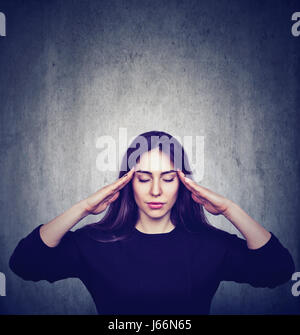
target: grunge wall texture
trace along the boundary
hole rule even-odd
[[[282,243],[292,252],[296,265],[296,271],[300,271],[299,244],[300,235],[299,214],[300,203],[299,164],[299,51],[300,39],[291,35],[292,13],[300,10],[300,4],[295,1],[278,0],[266,1],[239,0],[171,1],[96,1],[92,0],[16,1],[0,1],[0,11],[6,14],[8,36],[0,38],[1,177],[0,190],[1,225],[0,230],[0,271],[6,275],[6,297],[0,297],[0,312],[4,314],[95,314],[96,310],[86,289],[77,278],[51,283],[41,281],[36,283],[24,281],[12,273],[8,266],[8,259],[19,240],[41,223],[46,223],[78,201],[115,179],[117,172],[105,173],[96,169],[96,157],[99,152],[95,144],[98,137],[108,135],[118,138],[119,127],[127,128],[129,138],[145,131],[156,129],[180,136],[205,136],[205,172],[201,184],[235,201],[252,217],[278,236]],[[299,299],[291,294],[292,281],[275,289],[254,288],[249,285],[227,282],[220,285],[211,308],[211,314],[255,314],[300,313]],[[209,221],[225,230],[237,233],[234,227],[222,217],[214,217],[208,214]],[[98,221],[99,217],[88,217],[78,225]]]

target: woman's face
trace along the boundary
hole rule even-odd
[[[167,155],[160,151],[157,148],[143,154],[135,167],[135,172],[132,183],[135,200],[139,209],[145,213],[148,216],[152,218],[159,218],[163,216],[171,210],[176,201],[180,182],[176,171],[174,171],[174,166]],[[159,202],[164,204],[161,206],[151,207],[147,204],[152,202]]]

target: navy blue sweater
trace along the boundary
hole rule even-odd
[[[212,299],[221,281],[232,281],[249,284],[255,287],[266,287],[273,288],[288,281],[295,270],[294,262],[288,250],[284,248],[275,235],[271,232],[271,239],[261,248],[253,250],[248,248],[245,240],[221,230],[206,228],[196,233],[190,233],[180,226],[176,226],[171,232],[156,234],[143,233],[135,228],[131,236],[126,240],[114,242],[98,242],[90,238],[82,228],[67,232],[57,247],[48,247],[42,240],[39,233],[40,225],[18,243],[9,261],[10,269],[23,279],[33,281],[46,280],[51,283],[65,278],[76,277],[82,281],[92,296],[99,314],[209,314]]]

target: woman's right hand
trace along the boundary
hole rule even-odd
[[[113,183],[105,186],[84,200],[85,206],[87,213],[95,215],[99,214],[105,210],[111,203],[117,199],[120,193],[119,191],[131,180],[134,174],[134,166],[128,173],[123,176]]]

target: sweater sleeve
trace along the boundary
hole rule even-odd
[[[80,278],[82,270],[83,264],[75,236],[76,232],[69,231],[64,235],[59,244],[55,247],[48,247],[43,241],[40,236],[40,225],[34,229],[31,233],[19,242],[9,260],[9,266],[12,271],[23,279],[33,281],[46,280],[51,283],[65,278],[74,277]]]
[[[290,279],[295,269],[295,265],[292,257],[288,250],[283,246],[275,235],[271,232],[271,237],[267,243],[258,249],[249,249],[245,240],[240,238],[235,235],[227,233],[226,242],[226,248],[222,265],[222,271],[221,280],[233,281],[241,283],[247,283],[255,287],[266,287],[273,288],[286,282]]]

